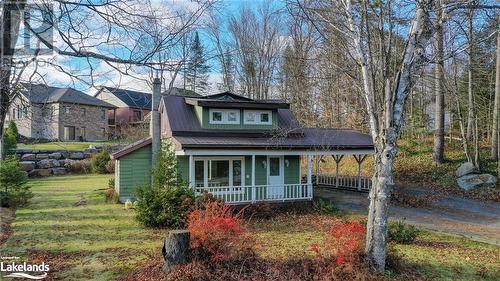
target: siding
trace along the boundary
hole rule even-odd
[[[187,183],[189,182],[189,157],[187,156],[177,156],[177,168],[181,179]]]
[[[128,199],[133,198],[134,189],[145,184],[149,184],[151,177],[151,145],[149,145],[121,158],[116,161],[116,180],[115,187],[119,195],[120,201],[124,202]]]
[[[244,130],[253,129],[260,129],[258,130],[267,129],[277,129],[278,115],[276,110],[272,110],[272,125],[248,125],[243,124],[244,114],[244,110],[240,110],[240,124],[209,124],[209,108],[203,108],[200,107],[195,109],[199,118],[200,112],[198,112],[202,109],[202,115],[201,122],[202,128],[211,129],[246,129]]]
[[[296,184],[300,183],[300,156],[285,156],[285,158],[284,159],[289,161],[289,165],[287,168],[285,164],[284,171],[284,183],[287,184]]]

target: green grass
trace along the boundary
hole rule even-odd
[[[1,246],[0,255],[5,256],[19,256],[30,261],[47,262],[51,268],[50,276],[57,279],[72,280],[114,280],[157,259],[161,259],[162,240],[165,234],[166,229],[147,229],[138,224],[134,218],[134,211],[124,209],[123,205],[105,203],[104,194],[110,175],[73,175],[67,176],[44,178],[30,181],[35,195],[30,205],[17,210],[15,220],[12,224],[13,235]],[[500,247],[477,242],[464,238],[428,232],[424,232],[413,245],[392,245],[391,249],[399,255],[403,261],[419,274],[425,280],[499,280]],[[313,256],[310,250],[311,244],[322,242],[322,230],[330,223],[350,219],[364,219],[360,215],[339,217],[326,215],[304,214],[300,215],[284,214],[268,219],[251,219],[250,229],[257,241],[257,254],[266,259],[290,259]],[[401,280],[401,275],[390,274],[391,278]],[[77,202],[86,202],[77,207]]]
[[[56,272],[50,273],[51,276],[67,280],[112,280],[131,269],[136,268],[138,264],[145,261],[152,251],[158,252],[161,248],[163,231],[146,229],[138,224],[134,218],[134,211],[124,209],[123,205],[105,203],[104,196],[104,190],[111,175],[88,175],[84,176],[71,176],[53,177],[30,181],[35,195],[29,207],[17,209],[16,218],[12,225],[13,235],[2,247],[1,255],[18,256],[32,260],[41,255],[48,255],[50,260],[45,260]],[[75,206],[83,197],[87,204]]]
[[[83,150],[89,148],[89,146],[100,146],[120,144],[128,144],[132,142],[127,140],[110,140],[112,141],[88,142],[69,142],[71,141],[66,142],[58,141],[54,142],[40,143],[28,144],[18,143],[17,148],[24,149],[50,150]]]

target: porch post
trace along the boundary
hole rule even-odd
[[[316,156],[316,169],[315,173],[316,177],[315,180],[315,184],[318,185],[318,181],[320,173],[320,165],[322,157],[323,156],[317,155]]]
[[[194,166],[194,162],[193,155],[189,155],[189,170],[188,168],[189,174],[189,187],[194,188],[194,179],[195,175]]]
[[[255,154],[253,154],[252,157],[252,166],[251,183],[251,190],[252,202],[255,202],[256,198],[255,175]]]
[[[308,197],[312,197],[312,157],[309,153],[307,156],[307,191]]]
[[[335,187],[338,188],[339,186],[339,164],[342,159],[345,156],[343,155],[332,155],[336,164],[336,172],[335,183]]]
[[[358,191],[361,191],[361,168],[362,164],[365,159],[367,155],[353,155],[358,165],[357,182],[357,187]]]

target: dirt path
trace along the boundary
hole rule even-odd
[[[433,201],[428,207],[414,207],[390,206],[390,219],[395,220],[405,219],[409,223],[419,226],[426,229],[464,236],[475,240],[500,245],[500,204],[493,202],[483,202],[476,200],[463,198],[455,195],[446,195]],[[335,204],[340,208],[346,210],[356,213],[366,213],[368,206],[368,194],[322,188],[315,188],[315,196],[331,200]],[[424,189],[412,187],[401,189],[406,193],[414,195],[425,193]]]

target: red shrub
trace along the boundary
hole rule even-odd
[[[203,207],[196,209],[189,214],[188,221],[188,229],[191,235],[191,247],[195,253],[202,257],[208,256],[212,261],[217,262],[239,259],[251,251],[250,244],[250,238],[245,228],[241,217],[242,211],[234,215],[231,211],[230,207],[220,202],[207,202]]]
[[[342,265],[347,263],[354,264],[359,262],[363,253],[366,229],[360,222],[348,222],[346,223],[339,223],[332,225],[324,235],[324,249],[322,249],[316,244],[311,245],[311,250],[318,255],[323,255],[335,258],[336,265]]]

